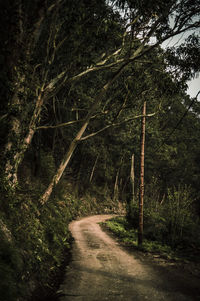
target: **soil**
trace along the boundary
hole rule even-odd
[[[70,224],[70,230],[74,238],[72,253],[72,260],[66,269],[66,274],[65,279],[58,292],[60,301],[102,301],[106,300],[113,301],[118,301],[122,300],[129,301],[143,301],[147,300],[156,301],[185,301],[200,300],[200,278],[170,263],[160,259],[146,256],[140,252],[135,251],[130,253],[119,244],[119,242],[102,230],[98,223],[102,222],[113,217],[113,215],[97,215],[95,216],[87,217],[80,220],[74,221]]]

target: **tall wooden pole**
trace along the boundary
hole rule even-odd
[[[138,239],[138,245],[141,245],[143,241],[143,211],[144,193],[144,155],[145,137],[145,131],[146,113],[146,102],[144,102],[142,114],[143,115],[142,119],[141,128],[141,151],[140,170],[140,185],[139,204],[139,220]]]

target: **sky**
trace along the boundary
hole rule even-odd
[[[188,88],[187,92],[191,97],[195,97],[200,90],[200,74],[199,77],[189,82],[188,83]],[[199,94],[198,99],[200,102],[200,96]]]

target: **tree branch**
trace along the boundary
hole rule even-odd
[[[5,114],[1,116],[0,117],[0,121],[1,121],[7,117],[8,115],[9,114]]]
[[[148,52],[159,45],[166,40],[171,37],[173,37],[188,30],[199,26],[200,22],[196,22],[185,27],[183,26],[186,24],[182,24],[177,28],[173,28],[172,32],[166,35],[166,36],[159,40],[154,44],[150,46],[147,44],[149,40],[153,35],[160,24],[162,18],[158,18],[147,33],[145,37],[143,37],[143,41],[139,47],[132,53],[128,59],[126,56],[116,59],[116,56],[120,54],[120,53],[123,48],[123,40],[122,43],[122,47],[119,48],[111,54],[106,57],[105,59],[101,60],[94,65],[91,66],[86,69],[78,74],[69,78],[67,76],[67,71],[66,69],[59,74],[46,85],[45,89],[49,92],[55,89],[56,84],[61,80],[60,88],[67,80],[70,82],[77,80],[86,75],[92,72],[103,70],[125,63],[129,63],[141,57]],[[115,61],[108,63],[108,61],[114,57]],[[144,50],[145,46],[149,46]]]
[[[43,129],[50,129],[57,128],[70,125],[84,121],[84,119],[82,119],[80,120],[71,121],[64,123],[62,123],[57,125],[51,126],[42,126],[36,127],[36,130]]]
[[[85,119],[79,119],[81,120],[77,120],[66,122],[67,123],[62,123],[55,125],[40,126],[35,128],[35,130],[44,129],[51,129],[58,128],[71,125],[77,123],[85,121]],[[95,118],[99,115],[104,115],[108,113],[106,112],[100,112],[96,114],[95,115],[90,117],[90,119],[94,119]],[[2,119],[6,117],[7,116],[3,115],[5,116],[0,117],[0,122],[1,120]],[[8,115],[7,113],[6,115]]]
[[[111,127],[116,127],[129,122],[135,119],[141,118],[144,117],[150,117],[154,116],[157,112],[153,113],[144,115],[138,115],[131,118],[130,118],[118,123],[113,123],[109,125],[108,125],[96,132],[90,134],[81,138],[79,141],[83,141],[95,136]]]

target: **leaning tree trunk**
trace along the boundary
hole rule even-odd
[[[99,155],[100,154],[98,154],[94,163],[90,176],[89,182],[91,183],[93,178],[95,169],[98,161]]]
[[[79,131],[77,135],[73,140],[70,145],[67,152],[64,157],[60,164],[60,165],[55,174],[51,182],[44,193],[41,197],[40,200],[41,204],[45,204],[48,200],[53,190],[53,189],[58,183],[63,174],[63,173],[69,162],[77,145],[84,133],[89,123],[90,117],[89,118],[88,117]]]
[[[140,186],[139,205],[139,220],[138,239],[138,244],[141,245],[143,241],[143,211],[144,193],[144,155],[145,137],[145,130],[146,112],[146,102],[144,102],[143,109],[143,114],[141,128],[141,154],[140,173]]]
[[[52,180],[44,193],[41,197],[40,200],[41,204],[45,204],[48,200],[52,192],[54,187],[57,185],[65,170],[76,148],[78,143],[79,143],[87,128],[91,118],[94,113],[98,107],[100,102],[101,102],[102,98],[108,89],[111,83],[112,82],[110,82],[103,87],[100,93],[97,97],[83,124],[75,138],[71,142],[67,152],[64,157],[60,164],[60,165],[55,174]]]
[[[68,165],[73,154],[75,149],[76,149],[77,145],[81,140],[89,124],[91,118],[96,111],[100,104],[102,100],[102,99],[112,84],[119,76],[124,69],[128,64],[126,61],[117,71],[116,71],[112,77],[102,88],[100,92],[95,99],[93,104],[83,124],[75,138],[71,142],[67,152],[64,157],[52,180],[40,199],[41,204],[45,204],[48,200],[55,186],[57,185],[65,170]]]

